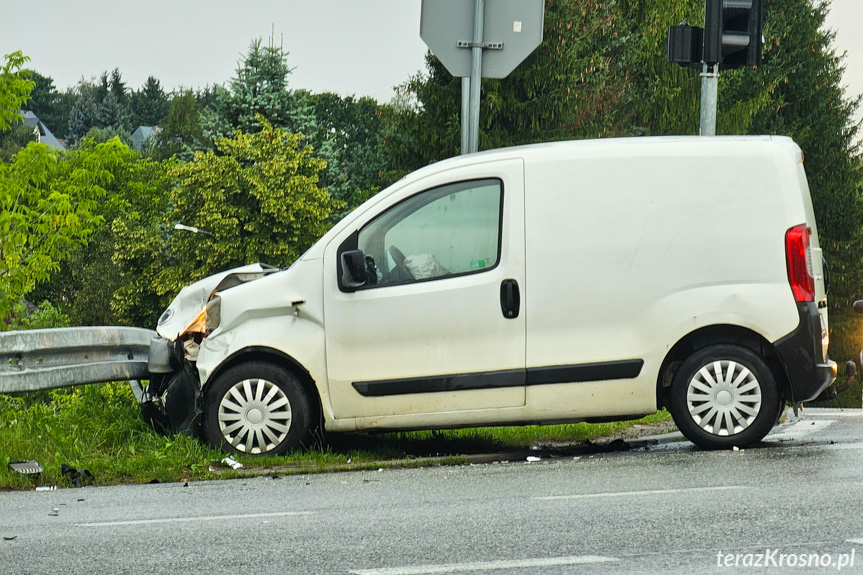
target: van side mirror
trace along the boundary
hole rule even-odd
[[[341,253],[342,276],[342,285],[349,288],[356,288],[366,284],[366,266],[362,250],[352,250]]]

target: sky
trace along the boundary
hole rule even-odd
[[[29,67],[53,79],[59,91],[76,84],[79,80],[97,78],[104,71],[118,68],[129,88],[139,89],[151,74],[160,80],[166,91],[182,86],[194,89],[230,80],[253,38],[273,39],[289,53],[288,64],[295,69],[289,79],[290,86],[316,92],[332,91],[341,95],[371,96],[384,103],[393,97],[393,88],[424,68],[425,45],[419,37],[420,0],[128,0],[0,0],[0,56],[21,49],[31,60]],[[844,83],[849,94],[863,94],[863,35],[858,31],[863,23],[863,0],[833,0],[828,26],[836,32],[836,53],[846,53]]]
[[[393,88],[424,68],[425,45],[419,37],[420,0],[67,0],[0,0],[0,56],[21,49],[31,60],[28,67],[52,78],[59,91],[118,67],[129,88],[139,89],[150,75],[157,77],[166,91],[180,86],[194,88],[229,82],[253,38],[273,39],[289,53],[288,64],[294,69],[288,85],[316,92],[331,91],[344,95],[368,95],[385,102],[393,97]]]

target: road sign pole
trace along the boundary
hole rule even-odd
[[[461,110],[461,155],[468,154],[470,125],[469,119],[470,113],[470,77],[462,77]]]
[[[703,63],[702,80],[701,107],[700,112],[700,136],[715,136],[716,130],[718,95],[719,64],[711,64]]]
[[[474,0],[474,23],[470,85],[469,128],[469,138],[468,153],[478,152],[480,104],[482,69],[484,13],[485,0]]]
[[[454,77],[462,78],[461,133],[461,154],[476,153],[479,147],[481,81],[483,77],[498,79],[506,77],[542,42],[545,0],[421,0],[420,35],[438,59]]]

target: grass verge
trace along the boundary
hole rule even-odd
[[[61,474],[61,464],[92,472],[95,485],[185,481],[237,476],[241,473],[226,468],[218,462],[226,455],[186,436],[167,437],[156,433],[141,420],[137,404],[125,382],[84,386],[21,396],[0,396],[0,489],[31,489],[39,485],[72,486],[70,479]],[[609,436],[624,437],[636,433],[639,427],[668,423],[669,415],[662,412],[634,422],[486,428],[439,431],[330,436],[326,445],[280,457],[234,457],[246,466],[242,474],[276,467],[283,473],[309,473],[334,469],[453,464],[465,463],[464,455],[513,451],[531,447],[579,442]],[[45,469],[40,476],[27,476],[9,470],[8,463],[21,460],[35,460]]]

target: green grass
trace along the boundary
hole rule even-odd
[[[60,474],[61,463],[88,470],[95,476],[95,485],[185,481],[238,476],[237,472],[225,468],[218,462],[226,455],[189,437],[160,435],[148,427],[140,417],[137,404],[125,382],[84,386],[21,396],[0,396],[0,489],[30,489],[38,485],[71,486],[71,482]],[[609,435],[625,435],[633,422],[486,428],[457,430],[331,436],[326,445],[280,457],[233,457],[252,470],[278,467],[281,472],[318,472],[333,469],[379,467],[397,461],[399,465],[454,464],[466,462],[464,455],[525,449],[530,446],[577,442]],[[27,476],[8,470],[8,462],[35,459],[45,470],[40,476]],[[663,412],[640,420],[644,424],[666,420],[669,416]]]

